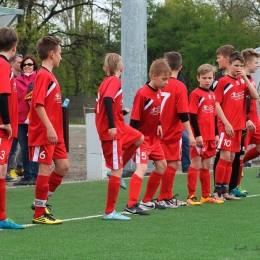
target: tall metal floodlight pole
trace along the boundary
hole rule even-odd
[[[124,107],[132,108],[133,99],[136,92],[147,80],[147,0],[122,0],[121,5],[121,53],[123,60],[124,66],[124,70],[122,74],[123,97],[124,101]],[[130,120],[127,117],[126,120]]]

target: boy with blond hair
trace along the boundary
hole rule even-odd
[[[165,209],[166,207],[153,201],[154,196],[161,182],[162,177],[166,167],[166,163],[162,147],[161,148],[160,139],[162,136],[162,128],[160,124],[161,102],[161,91],[166,85],[171,74],[171,70],[165,59],[158,59],[152,63],[149,71],[150,81],[137,91],[134,99],[131,117],[130,125],[144,134],[144,142],[137,150],[134,159],[136,165],[136,169],[130,180],[129,195],[127,204],[124,209],[124,213],[128,214],[149,215],[149,213],[145,210],[154,209]],[[154,160],[155,167],[148,179],[145,194],[139,205],[138,200],[142,185],[142,181],[147,169],[148,160]]]
[[[220,141],[217,148],[220,150],[220,158],[216,166],[215,179],[215,191],[214,196],[218,199],[222,199],[222,195],[226,200],[235,200],[239,199],[228,192],[228,187],[230,180],[232,169],[232,163],[235,157],[235,153],[241,150],[242,131],[245,127],[246,123],[246,94],[249,94],[252,99],[258,99],[258,93],[247,77],[244,70],[244,59],[240,52],[233,52],[230,56],[229,60],[228,75],[219,80],[216,89],[214,93],[216,97],[216,107],[218,118],[218,126]]]
[[[122,57],[115,53],[108,53],[105,58],[104,66],[104,70],[107,76],[99,86],[95,108],[96,115],[95,120],[97,130],[101,143],[106,165],[112,171],[108,182],[107,199],[106,207],[103,216],[103,220],[128,220],[132,219],[115,211],[115,206],[119,192],[120,186],[120,180],[123,171],[123,167],[130,159],[143,141],[143,137],[141,133],[135,129],[127,125],[125,125],[123,115],[128,112],[126,109],[122,110],[123,101],[120,74],[123,70],[123,64]]]
[[[220,204],[224,201],[211,197],[210,192],[211,187],[210,182],[210,167],[211,159],[216,153],[216,146],[219,140],[217,125],[217,119],[215,105],[215,95],[209,89],[213,82],[216,68],[209,64],[202,64],[197,70],[197,79],[199,82],[199,86],[191,92],[189,106],[190,120],[194,136],[196,137],[196,146],[190,148],[191,164],[188,170],[187,178],[188,196],[187,204],[194,206],[199,205],[202,203],[209,203]],[[200,173],[200,179],[202,192],[200,202],[197,201],[196,190],[199,171]]]
[[[0,29],[0,69],[1,73],[0,86],[0,229],[24,229],[24,226],[19,225],[8,219],[6,213],[6,187],[5,180],[6,176],[8,159],[10,151],[12,144],[13,138],[17,138],[18,126],[18,108],[17,93],[16,86],[13,73],[12,74],[11,68],[8,62],[15,54],[18,40],[18,36],[12,28],[5,27]]]

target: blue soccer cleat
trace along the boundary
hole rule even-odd
[[[24,229],[25,227],[21,225],[15,223],[11,220],[10,219],[6,219],[1,221],[0,222],[0,229]]]
[[[109,214],[105,214],[104,212],[103,217],[103,219],[106,220],[131,220],[131,218],[130,218],[119,213],[118,213],[114,210],[113,212]]]
[[[127,189],[127,186],[125,182],[121,176],[120,181],[120,187],[124,189]],[[109,178],[111,174],[111,170],[107,171],[107,177]]]

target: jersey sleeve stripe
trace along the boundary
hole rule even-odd
[[[51,82],[51,83],[48,88],[48,90],[46,96],[46,97],[50,94],[52,90],[54,90],[56,86],[56,83],[55,82]]]
[[[206,98],[202,97],[199,99],[199,102],[198,107],[200,107],[203,102],[205,99]]]
[[[116,94],[114,98],[114,99],[118,97],[123,91],[121,87],[118,92]]]
[[[154,100],[150,99],[148,103],[145,105],[144,110],[148,109],[151,104],[152,104]]]
[[[214,81],[212,87],[212,89],[214,92],[218,83],[218,81]]]
[[[224,88],[224,96],[233,86],[233,84],[227,84]]]

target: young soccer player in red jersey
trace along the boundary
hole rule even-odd
[[[180,163],[181,157],[181,152],[182,132],[184,128],[187,132],[190,145],[193,146],[196,144],[190,125],[188,115],[188,95],[186,86],[181,81],[177,80],[177,76],[182,67],[182,56],[177,52],[172,51],[164,54],[164,57],[167,61],[171,69],[171,76],[168,81],[168,83],[162,91],[162,96],[161,115],[160,119],[163,132],[163,136],[160,141],[164,152],[167,163],[167,167],[163,175],[160,191],[158,198],[159,203],[169,208],[175,208],[178,206],[186,206],[185,202],[176,199],[173,195],[173,188],[175,175]]]
[[[13,138],[17,138],[18,126],[18,109],[17,92],[13,73],[12,72],[8,60],[15,55],[18,37],[14,30],[10,28],[5,27],[0,29],[0,71],[1,75],[0,80],[0,229],[24,229],[24,227],[15,223],[7,218],[6,211],[6,187],[5,180],[7,169],[8,158],[12,144]]]
[[[217,119],[215,105],[215,95],[209,89],[212,84],[214,79],[215,67],[209,64],[202,64],[197,71],[197,79],[200,85],[195,90],[191,92],[189,106],[190,120],[194,135],[196,138],[197,145],[194,147],[190,147],[191,164],[188,170],[187,178],[188,184],[188,197],[187,204],[194,206],[199,205],[202,203],[212,203],[219,204],[223,203],[223,200],[218,200],[210,196],[210,191],[211,187],[210,182],[210,167],[211,159],[216,153],[216,146],[219,140],[217,125]],[[196,194],[196,189],[199,171],[200,173],[200,179],[202,192],[200,202],[197,201]]]
[[[246,162],[255,158],[260,155],[260,124],[258,114],[257,105],[256,101],[252,100],[251,101],[249,96],[246,97],[250,100],[249,114],[248,112],[246,125],[247,127],[247,134],[245,138],[245,149],[250,144],[255,144],[256,146],[247,151],[243,159],[243,163],[241,163],[241,167],[238,178],[237,182],[237,186],[235,191],[239,190],[241,192],[246,192],[241,188],[242,168],[244,162]],[[255,52],[255,50],[251,48],[247,48],[241,52],[245,61],[244,65],[244,69],[248,78],[254,87],[257,88],[253,78],[251,74],[256,72],[256,71],[259,66],[259,62],[258,62],[260,55],[259,53]]]
[[[130,218],[122,215],[114,210],[120,187],[120,179],[122,175],[123,167],[130,159],[143,141],[143,137],[141,133],[135,129],[127,125],[125,125],[123,115],[128,111],[122,110],[123,99],[122,96],[121,79],[119,78],[123,69],[122,57],[115,53],[108,53],[105,58],[104,70],[107,76],[103,81],[98,89],[98,94],[95,108],[96,118],[95,117],[97,131],[102,144],[102,148],[106,163],[106,166],[111,170],[111,174],[108,183],[107,203],[103,217],[106,220],[130,220]]]
[[[220,139],[218,147],[220,151],[220,158],[216,166],[215,179],[215,186],[214,197],[218,199],[222,199],[222,195],[226,200],[236,200],[240,199],[228,193],[228,187],[232,170],[232,162],[234,159],[235,153],[240,151],[240,147],[242,135],[242,129],[244,129],[246,124],[246,94],[249,94],[252,99],[258,99],[258,93],[248,79],[243,69],[244,63],[243,56],[238,52],[234,52],[230,55],[229,64],[228,75],[219,80],[215,91],[216,101],[216,110],[219,118],[218,122],[218,126]]]
[[[53,68],[57,68],[61,60],[61,42],[56,36],[46,36],[37,41],[36,50],[42,62],[42,66],[37,75],[35,81],[30,110],[30,117],[28,133],[29,156],[31,161],[39,162],[39,171],[35,188],[35,204],[31,206],[35,210],[33,219],[33,223],[38,224],[61,224],[62,221],[53,217],[46,207],[48,198],[50,197],[61,183],[64,176],[69,168],[69,164],[63,136],[61,93],[59,84],[52,72]],[[52,161],[54,162],[55,167],[52,171]]]
[[[161,89],[165,87],[171,74],[171,70],[165,59],[158,59],[152,63],[149,71],[150,81],[137,91],[134,99],[131,117],[130,125],[144,134],[144,142],[137,150],[134,159],[136,165],[136,169],[130,180],[128,202],[124,209],[124,213],[128,214],[149,215],[148,209],[165,209],[166,207],[152,201],[155,194],[160,184],[162,176],[166,167],[166,163],[163,151],[160,143],[160,139],[162,135],[162,129],[159,121],[161,109]],[[148,160],[154,160],[155,168],[148,180],[145,194],[139,205],[138,200],[142,185],[142,181],[147,169]]]

